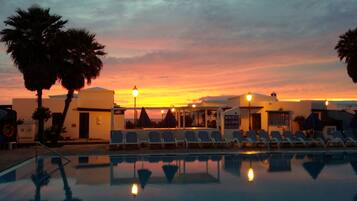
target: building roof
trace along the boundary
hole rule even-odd
[[[92,88],[87,88],[83,90],[80,91],[112,91],[114,90],[105,89],[107,88],[97,87],[90,87]]]

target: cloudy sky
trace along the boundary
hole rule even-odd
[[[69,20],[67,27],[86,28],[97,34],[98,41],[104,44],[108,53],[104,59],[104,67],[99,78],[93,81],[92,85],[116,90],[116,103],[126,106],[132,105],[131,90],[135,84],[140,89],[139,105],[163,105],[167,106],[183,104],[197,100],[202,97],[238,95],[249,91],[268,94],[275,91],[280,99],[357,99],[357,87],[347,75],[345,65],[338,61],[334,48],[339,36],[347,30],[357,26],[357,1],[353,0],[308,0],[256,0],[99,0],[68,1],[50,0],[46,1],[20,0],[0,0],[0,21],[13,14],[16,8],[27,8],[34,4],[51,8],[51,12],[58,14]],[[24,87],[22,77],[13,65],[5,51],[5,47],[1,44],[0,51],[0,103],[11,103],[12,97],[34,97],[35,93],[27,91]],[[66,92],[58,84],[49,91],[45,91],[47,95]],[[1,22],[0,29],[5,26]]]

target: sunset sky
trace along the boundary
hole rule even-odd
[[[66,1],[0,0],[0,29],[4,28],[3,21],[19,7],[24,9],[34,4],[51,8],[51,12],[58,14],[69,20],[67,27],[85,28],[97,34],[98,41],[106,46],[107,56],[103,58],[104,66],[99,78],[93,81],[91,87],[97,86],[116,90],[115,101],[122,106],[132,106],[131,90],[135,84],[139,89],[138,106],[165,106],[185,104],[209,96],[225,96],[238,95],[249,91],[257,93],[269,94],[275,91],[280,99],[357,99],[357,87],[347,75],[345,64],[339,62],[334,47],[340,35],[349,29],[357,27],[357,1],[353,0],[340,1],[332,0],[295,0],[291,1],[281,0],[161,0],[100,0]],[[9,104],[14,97],[35,97],[35,93],[26,90],[21,76],[6,53],[4,44],[0,44],[0,104]],[[58,84],[49,91],[45,91],[47,95],[67,92]]]

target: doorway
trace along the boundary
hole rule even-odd
[[[79,138],[84,138],[88,139],[89,137],[89,113],[80,113],[79,126]]]
[[[253,113],[252,116],[252,129],[255,130],[260,130],[261,128],[261,114],[259,113]]]

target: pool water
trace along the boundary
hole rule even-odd
[[[28,201],[32,200],[61,201],[66,200],[99,201],[136,200],[155,201],[159,200],[180,201],[211,201],[215,200],[266,201],[308,201],[312,200],[335,201],[357,201],[357,152],[312,152],[308,153],[261,153],[237,154],[229,153],[220,155],[212,154],[142,155],[117,155],[113,156],[103,155],[77,156],[69,156],[70,163],[66,163],[65,159],[53,157],[38,157],[12,170],[0,174],[0,200],[9,201]]]

